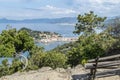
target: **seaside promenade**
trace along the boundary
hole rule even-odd
[[[49,43],[58,41],[67,42],[73,42],[78,40],[78,37],[60,37],[58,38],[49,38],[38,40],[38,42],[45,43]]]

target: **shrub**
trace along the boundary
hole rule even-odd
[[[51,52],[46,53],[45,57],[44,58],[44,66],[49,66],[53,68],[62,67],[66,68],[64,67],[66,67],[67,57],[66,58],[65,54],[62,54],[58,52],[51,51]]]
[[[80,63],[84,64],[85,63],[86,63],[88,59],[96,58],[98,56],[104,56],[106,52],[112,45],[116,40],[111,37],[110,35],[107,35],[107,33],[102,33],[98,34],[94,34],[90,36],[86,37],[87,36],[80,36],[79,41],[78,39],[79,45],[77,47],[73,47],[70,51],[68,51],[67,55],[68,59],[68,63],[72,65],[70,66],[74,66]]]
[[[67,58],[65,55],[66,54],[62,54],[58,52],[52,51],[48,51],[50,52],[40,52],[36,53],[33,55],[32,56],[30,60],[30,63],[39,67],[40,68],[46,66],[53,67],[51,68],[64,67],[66,66]]]

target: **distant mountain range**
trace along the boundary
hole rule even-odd
[[[29,19],[19,20],[11,20],[4,18],[0,19],[0,23],[73,23],[77,22],[77,19],[74,17],[65,17],[63,18],[55,18],[51,19],[47,18],[33,19]]]
[[[0,23],[76,23],[77,22],[77,18],[75,17],[64,17],[62,18],[45,18],[35,19],[31,19],[17,20],[11,20],[4,18],[0,19]],[[120,16],[117,16],[115,17],[111,17],[107,18],[106,22],[105,20],[105,23],[109,23],[110,22],[117,17],[118,19],[119,18],[120,20]]]

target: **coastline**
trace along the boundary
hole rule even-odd
[[[35,42],[44,43],[48,43],[60,41],[61,42],[73,42],[78,40],[78,37],[55,37],[51,38],[39,39],[35,40]]]

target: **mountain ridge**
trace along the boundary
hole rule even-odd
[[[61,18],[45,18],[31,19],[17,20],[12,20],[4,18],[0,19],[0,23],[75,23],[77,21],[76,17],[63,17]]]

